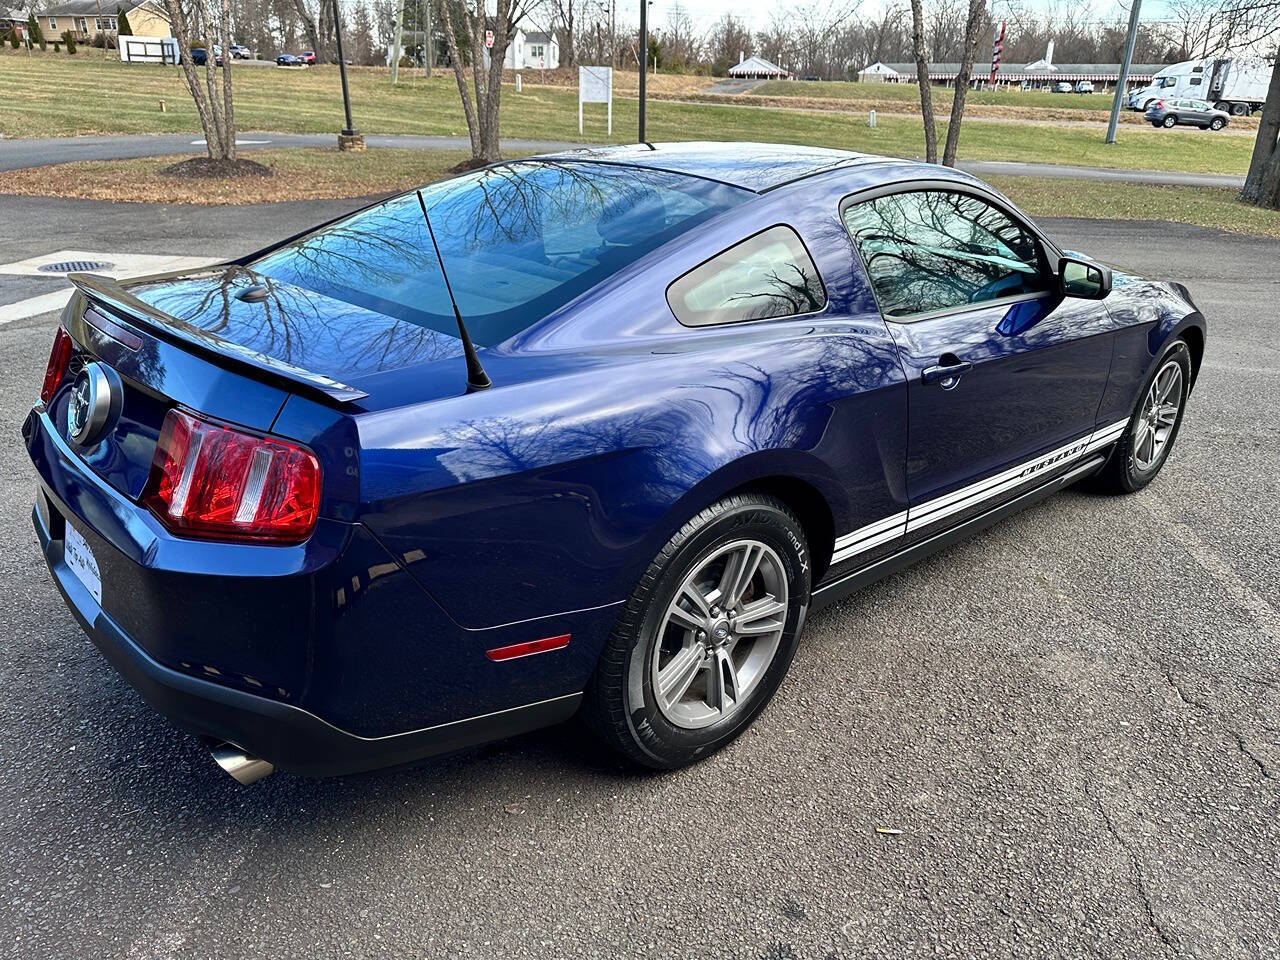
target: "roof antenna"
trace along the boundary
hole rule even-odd
[[[450,297],[464,351],[467,367],[467,392],[473,392],[491,387],[492,382],[486,373],[479,359],[474,345],[467,330],[451,288],[441,253],[432,228],[422,195],[420,190],[416,192],[436,255],[441,268],[447,291]]]

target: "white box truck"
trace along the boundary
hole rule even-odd
[[[1259,58],[1236,57],[1188,61],[1164,67],[1154,75],[1152,83],[1128,94],[1128,104],[1131,109],[1143,111],[1155,100],[1174,97],[1205,100],[1217,108],[1236,116],[1244,116],[1261,109],[1265,101],[1273,66],[1272,62]]]

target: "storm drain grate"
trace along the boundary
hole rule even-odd
[[[86,272],[109,269],[113,266],[111,263],[102,261],[75,260],[56,262],[42,265],[37,268],[40,272],[55,273]]]

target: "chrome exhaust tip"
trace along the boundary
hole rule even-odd
[[[212,746],[210,750],[213,758],[220,768],[242,785],[249,785],[270,775],[274,770],[273,764],[260,758],[248,754],[236,745],[228,742],[223,742]]]

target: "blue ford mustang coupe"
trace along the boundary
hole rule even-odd
[[[121,283],[78,274],[24,438],[40,480],[33,520],[56,584],[97,647],[155,708],[209,743],[222,766],[245,783],[275,769],[322,776],[397,764],[552,724],[580,712],[602,738],[639,764],[676,768],[728,744],[767,705],[788,670],[808,612],[1079,480],[1119,494],[1145,487],[1168,459],[1205,346],[1205,322],[1182,285],[1124,276],[1057,244],[997,192],[955,169],[835,151],[753,144],[686,143],[579,151],[499,164],[392,198],[227,265]]]

